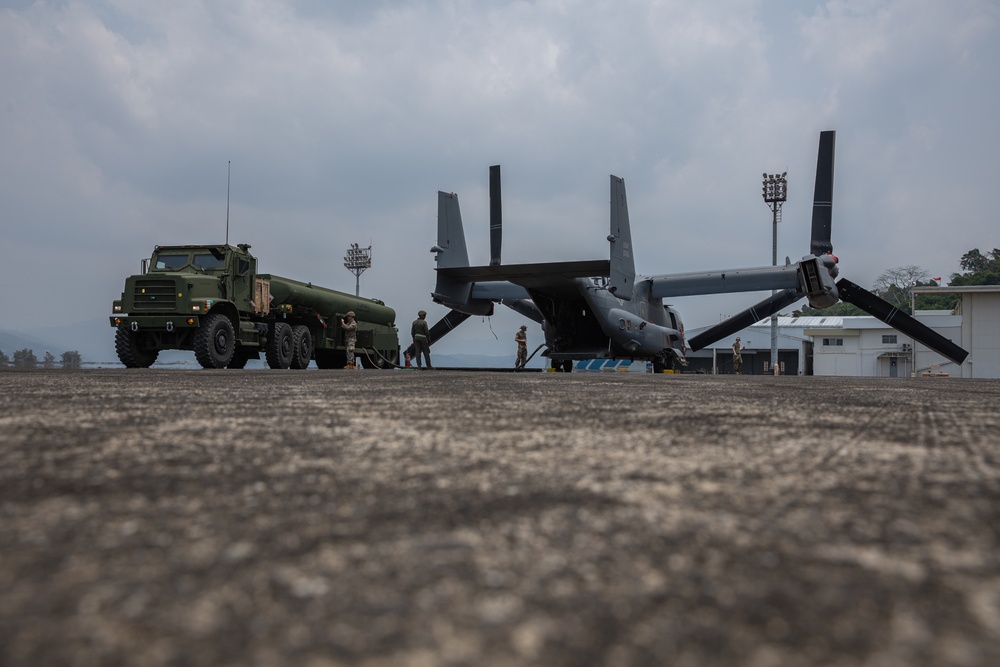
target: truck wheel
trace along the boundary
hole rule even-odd
[[[151,350],[144,347],[138,333],[134,332],[123,326],[119,326],[116,330],[115,339],[116,352],[122,364],[127,368],[148,368],[154,363],[158,355],[158,350]]]
[[[296,325],[292,327],[292,358],[290,366],[295,369],[306,369],[312,359],[313,353],[313,343],[311,333],[307,327],[303,325]]]
[[[196,358],[203,368],[224,368],[230,363],[235,351],[235,339],[233,326],[227,316],[220,314],[208,315],[199,328],[195,331],[193,343]]]
[[[273,369],[289,369],[293,354],[291,326],[282,322],[276,322],[269,333],[265,356],[268,366]]]

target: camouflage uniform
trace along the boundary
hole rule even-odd
[[[346,315],[349,321],[340,320],[341,327],[344,331],[344,341],[346,349],[346,363],[345,368],[355,368],[355,349],[357,338],[357,324],[354,318],[354,312],[348,312]]]
[[[737,337],[733,344],[733,370],[734,374],[742,374],[742,359],[741,354],[740,339]]]
[[[527,347],[526,326],[522,325],[515,335],[515,341],[518,347],[515,367],[521,367],[525,365],[527,361]]]
[[[429,328],[425,319],[426,315],[426,311],[419,311],[418,318],[411,324],[411,335],[413,343],[414,355],[418,369],[421,368],[421,354],[423,354],[428,369],[432,368],[430,354]]]

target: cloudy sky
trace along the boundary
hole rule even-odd
[[[789,196],[779,230],[779,257],[806,255],[819,131],[838,130],[833,240],[844,276],[866,287],[886,268],[914,264],[943,277],[959,270],[958,259],[967,249],[999,247],[996,204],[1000,173],[1000,6],[993,0],[858,0],[829,2],[722,0],[716,2],[555,0],[538,2],[261,0],[0,0],[0,329],[27,329],[100,319],[154,244],[221,243],[226,239],[227,171],[231,163],[229,241],[251,243],[263,271],[354,292],[354,276],[342,266],[348,243],[373,244],[374,267],[362,276],[361,294],[385,300],[405,327],[421,307],[433,322],[447,311],[431,302],[437,190],[459,193],[473,263],[488,263],[488,166],[503,165],[505,263],[606,258],[610,173],[626,179],[638,270],[648,274],[765,265],[771,262],[771,216],[761,197],[761,173],[788,170]],[[512,332],[523,319],[501,307],[492,321],[473,318],[440,345],[440,351],[512,352]],[[760,298],[758,294],[678,300],[688,330],[713,323]]]

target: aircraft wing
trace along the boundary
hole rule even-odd
[[[597,260],[522,264],[437,268],[438,273],[448,278],[469,282],[490,282],[505,281],[524,286],[530,283],[533,287],[539,279],[544,283],[551,280],[597,277],[602,276],[607,278],[610,274],[610,260]]]

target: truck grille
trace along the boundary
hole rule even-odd
[[[176,307],[176,296],[174,282],[169,280],[145,280],[136,282],[133,297],[134,306],[136,310],[157,311],[174,311]]]

